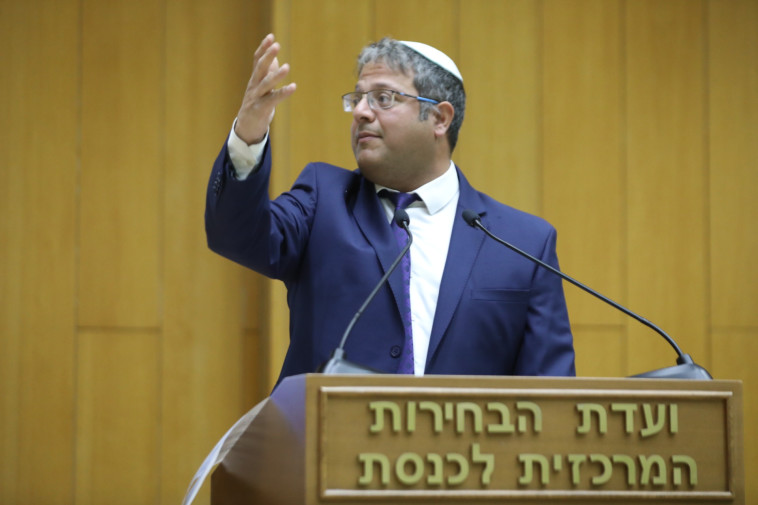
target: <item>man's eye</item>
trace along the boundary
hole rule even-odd
[[[384,92],[377,93],[375,100],[380,106],[384,106],[388,105],[392,103],[392,93],[384,91]]]

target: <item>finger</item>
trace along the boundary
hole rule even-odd
[[[279,67],[277,62],[272,62],[268,73],[257,83],[252,80],[249,83],[245,93],[245,99],[252,101],[261,100],[265,102],[270,98],[270,94],[279,86],[289,73],[290,68],[287,63]]]
[[[255,86],[272,73],[276,73],[279,69],[277,56],[280,50],[280,44],[273,42],[266,50],[257,61],[254,67],[250,80],[251,85]]]
[[[272,99],[281,95],[285,98],[293,93],[295,88],[288,85],[282,87],[287,89],[280,93],[281,89],[277,89],[287,76],[290,70],[289,64],[285,64],[280,67],[271,67],[271,71],[258,83],[250,82],[244,96],[243,100],[247,103],[252,105],[256,102],[260,102],[258,106],[269,107]]]
[[[270,105],[274,107],[287,98],[293,94],[296,90],[296,83],[290,83],[276,90],[273,90],[269,93]]]
[[[260,96],[264,95],[274,90],[285,78],[289,74],[290,68],[289,64],[285,64],[280,67],[276,61],[274,61],[269,68],[268,72],[262,80],[257,84],[257,91]]]
[[[289,72],[289,67],[286,63],[276,74],[272,74],[265,79],[258,85],[247,91],[243,99],[243,107],[252,110],[265,110],[272,109],[280,102],[293,94],[296,89],[296,83],[289,83],[283,86],[277,88]]]
[[[273,34],[267,34],[261,42],[256,50],[254,54],[253,61],[253,67],[261,57],[270,46],[274,43],[275,39]]]
[[[274,58],[272,62],[269,66],[268,73],[269,75],[273,73],[275,73],[279,71],[281,67],[280,68],[279,62],[277,57],[274,57]]]

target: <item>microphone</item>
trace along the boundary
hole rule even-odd
[[[333,352],[329,360],[318,369],[318,373],[331,374],[378,374],[383,372],[358,364],[348,361],[345,357],[344,347],[349,336],[357,321],[374,298],[380,289],[387,281],[390,275],[396,270],[402,259],[410,249],[413,239],[412,234],[409,228],[409,217],[406,211],[401,208],[396,208],[393,219],[396,224],[406,231],[408,238],[408,242],[386,272],[382,277],[353,317],[346,329],[343,335],[339,345]]]
[[[663,378],[712,380],[711,375],[703,368],[695,363],[689,354],[684,353],[673,339],[660,328],[651,322],[569,276],[557,269],[496,236],[482,224],[478,213],[468,209],[463,211],[462,216],[466,223],[473,227],[478,228],[491,238],[515,252],[557,275],[565,280],[596,297],[653,330],[663,337],[673,348],[677,354],[677,365],[647,372],[632,376],[634,378]]]

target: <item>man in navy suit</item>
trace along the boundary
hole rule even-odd
[[[206,228],[209,247],[223,256],[286,284],[290,315],[290,344],[279,378],[314,371],[328,359],[356,311],[402,249],[392,231],[394,208],[392,192],[414,194],[415,201],[406,208],[414,238],[410,252],[409,279],[396,270],[356,324],[344,349],[350,361],[388,373],[522,375],[575,375],[574,352],[561,279],[493,241],[461,219],[462,210],[472,209],[494,233],[557,268],[555,229],[542,219],[508,207],[473,189],[451,159],[465,111],[464,81],[454,62],[440,51],[423,44],[385,39],[365,47],[358,60],[359,77],[354,91],[343,95],[343,107],[352,114],[352,145],[358,169],[353,171],[320,162],[307,165],[291,189],[271,201],[268,195],[271,155],[268,128],[276,105],[296,91],[295,83],[281,85],[290,69],[276,61],[280,46],[269,34],[254,54],[254,69],[231,133],[214,164],[207,193]]]

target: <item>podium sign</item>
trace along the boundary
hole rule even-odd
[[[307,375],[289,378],[280,385],[232,451],[213,474],[212,503],[302,503],[307,504],[352,503],[446,503],[499,502],[536,504],[573,503],[745,503],[742,458],[741,384],[737,382],[583,378],[342,376]],[[234,461],[241,451],[246,458]]]

